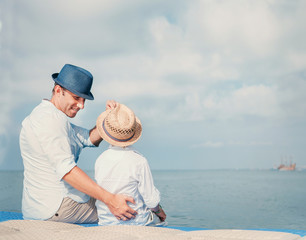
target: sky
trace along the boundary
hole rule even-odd
[[[150,1],[132,0],[85,0],[46,1],[34,0],[0,0],[0,98],[1,102],[0,135],[0,170],[23,170],[19,147],[19,135],[23,119],[45,98],[50,99],[53,82],[51,74],[59,72],[66,62],[90,70],[94,77],[92,92],[95,97],[95,101],[86,101],[85,108],[70,122],[88,128],[92,128],[99,114],[104,111],[106,100],[113,99],[130,107],[141,120],[143,127],[142,138],[133,146],[147,158],[152,169],[166,170],[186,169],[270,169],[281,163],[296,162],[298,168],[304,168],[306,164],[305,137],[306,129],[306,1],[300,0],[154,0]],[[84,149],[80,156],[79,165],[83,170],[93,170],[96,157],[109,146],[104,142],[97,148]]]

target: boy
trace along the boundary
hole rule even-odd
[[[123,218],[115,217],[103,202],[97,201],[96,204],[99,220],[99,225],[118,225],[122,224],[135,225],[144,225],[148,226],[165,225],[166,214],[159,204],[160,200],[160,194],[154,185],[152,175],[146,158],[134,150],[131,145],[138,141],[141,135],[142,129],[141,122],[135,115],[132,110],[122,104],[117,104],[116,108],[107,110],[100,115],[97,120],[97,128],[100,135],[104,140],[111,144],[108,150],[102,153],[98,158],[95,165],[95,177],[97,184],[114,194],[123,194],[134,198],[135,204],[130,205],[137,213],[136,217],[128,221]]]

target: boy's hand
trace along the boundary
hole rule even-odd
[[[163,209],[161,207],[160,210],[158,213],[155,213],[159,218],[161,221],[162,222],[164,222],[166,219],[166,215]]]
[[[157,215],[162,222],[165,221],[166,217],[166,215],[164,211],[160,205],[159,203],[155,208],[151,208],[151,210],[153,213]]]

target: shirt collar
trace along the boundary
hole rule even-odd
[[[49,99],[43,99],[42,102],[43,105],[52,107],[52,108],[56,110],[61,114],[66,117],[67,117],[66,114],[57,108],[56,107]]]
[[[109,147],[109,149],[120,150],[133,150],[133,148],[130,144],[130,146],[123,147],[115,146],[110,144]]]

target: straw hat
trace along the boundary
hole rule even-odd
[[[122,104],[118,104],[116,108],[107,110],[101,114],[97,119],[96,125],[99,133],[102,138],[109,143],[113,145],[123,147],[131,145],[138,141],[141,135],[142,129],[141,123],[139,119],[135,115],[133,111],[126,106]]]

